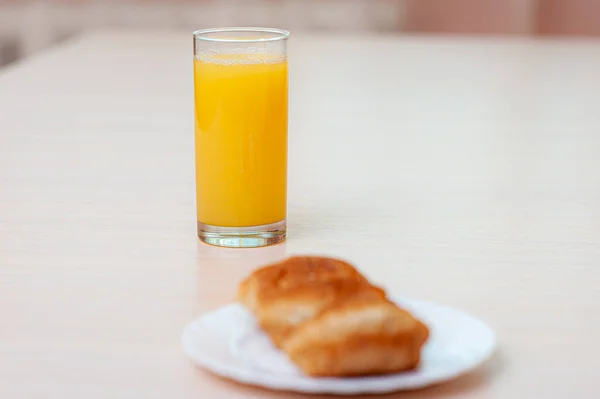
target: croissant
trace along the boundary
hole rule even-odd
[[[427,326],[387,298],[384,290],[373,285],[350,264],[337,259],[318,257],[294,257],[287,260],[257,270],[241,283],[238,293],[238,300],[254,314],[260,326],[269,336],[275,345],[285,352],[289,357],[305,374],[313,376],[353,376],[397,372],[418,367],[422,347],[428,339],[429,333]]]

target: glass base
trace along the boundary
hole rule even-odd
[[[209,225],[199,222],[197,224],[197,231],[199,239],[204,243],[216,246],[238,248],[251,248],[260,247],[277,244],[285,240],[286,236],[286,221],[284,220],[273,224],[245,227],[221,227]]]

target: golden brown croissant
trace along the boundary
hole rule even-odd
[[[242,282],[238,291],[238,300],[253,312],[257,308],[261,296],[271,294],[271,296],[297,286],[308,285],[317,282],[323,282],[342,279],[363,281],[367,281],[353,266],[346,262],[332,258],[301,256],[295,256],[274,264],[258,269]]]
[[[315,376],[347,376],[396,372],[415,368],[419,364],[421,348],[426,341],[429,333],[426,326],[396,305],[380,298],[351,300],[328,309],[318,316],[308,321],[291,333],[285,341],[282,348],[294,362],[307,374]]]
[[[317,257],[294,257],[285,261],[259,269],[242,282],[237,297],[256,317],[260,326],[277,346],[283,350],[306,374],[316,376],[347,376],[395,372],[416,367],[419,363],[421,349],[429,335],[428,328],[409,313],[387,299],[383,290],[370,284],[352,265],[336,259]]]

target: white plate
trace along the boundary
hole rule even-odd
[[[342,378],[314,378],[303,375],[285,355],[273,346],[268,338],[257,326],[254,317],[239,304],[232,304],[203,315],[188,326],[182,335],[182,344],[187,355],[198,365],[218,375],[243,383],[278,390],[295,391],[308,393],[349,394],[385,393],[402,390],[415,389],[450,380],[473,369],[487,359],[493,352],[496,342],[494,332],[481,321],[461,311],[435,304],[411,299],[402,299],[395,301],[401,306],[410,311],[430,327],[431,335],[423,350],[421,366],[413,371],[381,376]]]

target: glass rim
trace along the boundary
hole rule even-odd
[[[253,27],[226,27],[222,28],[212,28],[193,31],[193,37],[199,40],[215,42],[235,43],[254,42],[270,42],[284,40],[288,39],[290,35],[290,32],[286,30],[275,28]],[[214,33],[227,33],[229,32],[233,33],[237,32],[260,33],[266,33],[275,35],[271,37],[249,38],[234,38],[236,39],[227,38],[211,37],[206,35]]]

